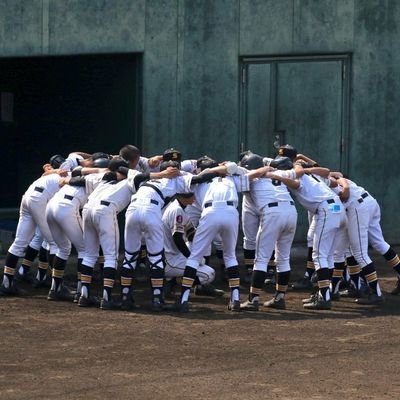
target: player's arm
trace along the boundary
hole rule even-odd
[[[293,170],[288,171],[284,171],[276,170],[277,171],[269,172],[265,176],[273,180],[277,180],[283,183],[288,187],[295,190],[299,188],[300,186],[300,182],[297,178],[296,176],[296,172]]]
[[[339,194],[340,199],[344,202],[345,202],[349,199],[350,193],[350,186],[347,180],[347,179],[342,176],[342,177],[335,178],[331,178],[331,179],[336,181],[336,183],[340,186],[341,190]]]
[[[176,231],[176,232],[173,233],[173,239],[176,246],[181,253],[187,258],[190,256],[190,251],[186,244],[184,237],[184,233]]]
[[[330,174],[330,170],[328,168],[320,167],[304,167],[304,170],[306,174],[315,174],[320,176],[324,178],[328,178]]]
[[[303,154],[297,154],[296,158],[295,159],[296,161],[301,160],[305,162],[311,166],[315,167],[318,166],[318,163],[314,160],[307,156]]]

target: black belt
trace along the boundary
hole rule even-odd
[[[362,200],[369,196],[369,193],[365,192],[366,193],[363,193],[359,199],[357,200],[360,204],[361,203],[365,200]]]
[[[74,197],[70,195],[66,194],[65,193],[64,198],[69,200],[73,200]]]
[[[44,188],[40,187],[35,187],[34,190],[39,192],[42,193],[44,192]]]
[[[208,202],[204,204],[204,207],[207,208],[212,206],[213,202]],[[234,202],[232,201],[226,201],[226,204],[229,206],[234,206]]]
[[[279,205],[279,202],[273,202],[271,203],[270,203],[267,205],[269,208],[276,207]],[[292,205],[293,207],[294,203],[293,201],[292,201],[290,201],[290,205]]]
[[[109,206],[111,203],[110,202],[101,200],[100,203],[102,205]]]
[[[329,199],[327,200],[326,200],[328,204],[332,204],[336,202],[335,201],[334,199]]]
[[[157,200],[151,199],[150,200],[151,205],[152,204],[159,205],[159,202]],[[136,201],[137,199],[138,198],[134,198],[133,201]]]

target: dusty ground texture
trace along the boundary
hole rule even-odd
[[[17,298],[0,298],[0,324],[1,344],[0,367],[0,399],[201,399],[381,399],[400,399],[400,382],[398,378],[398,364],[400,349],[400,297],[388,294],[395,284],[395,274],[384,264],[382,257],[374,255],[386,301],[381,307],[356,305],[350,298],[335,302],[331,311],[304,311],[301,302],[309,293],[290,291],[287,295],[287,311],[261,309],[258,313],[245,312],[233,314],[226,310],[228,296],[217,299],[191,296],[191,311],[187,314],[166,313],[154,314],[149,309],[149,289],[146,283],[139,284],[136,297],[140,307],[134,312],[108,311],[78,308],[74,303],[52,302],[46,300],[46,290],[31,290],[29,296]],[[298,249],[293,260],[293,279],[302,276],[306,253]],[[242,301],[246,298],[248,288],[243,284]],[[263,294],[263,302],[271,297],[271,291]],[[226,284],[218,282],[218,286],[226,289]]]

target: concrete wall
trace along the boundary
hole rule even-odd
[[[400,234],[400,217],[397,209],[400,174],[397,163],[400,140],[397,130],[400,125],[398,106],[400,102],[400,2],[394,0],[128,0],[0,0],[0,57],[129,52],[143,53],[143,151],[148,154],[157,153],[168,146],[177,146],[189,157],[207,153],[218,158],[236,158],[239,150],[240,125],[239,120],[239,76],[240,56],[343,53],[352,54],[349,150],[349,174],[358,182],[370,190],[379,200],[383,210],[383,226],[390,240],[398,243]]]

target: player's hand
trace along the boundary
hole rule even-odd
[[[339,193],[339,197],[342,202],[347,202],[349,198],[349,194],[350,194],[348,190],[343,190]]]
[[[67,170],[59,169],[58,168],[57,172],[60,176],[64,177],[68,176],[68,172]]]
[[[158,166],[159,166],[160,162],[161,163],[163,156],[161,155],[157,156],[154,156],[149,158],[148,160],[148,164],[150,168],[154,168]]]
[[[181,175],[181,173],[179,169],[175,167],[167,167],[167,169],[163,171],[162,172],[164,177],[167,178],[173,178]]]

